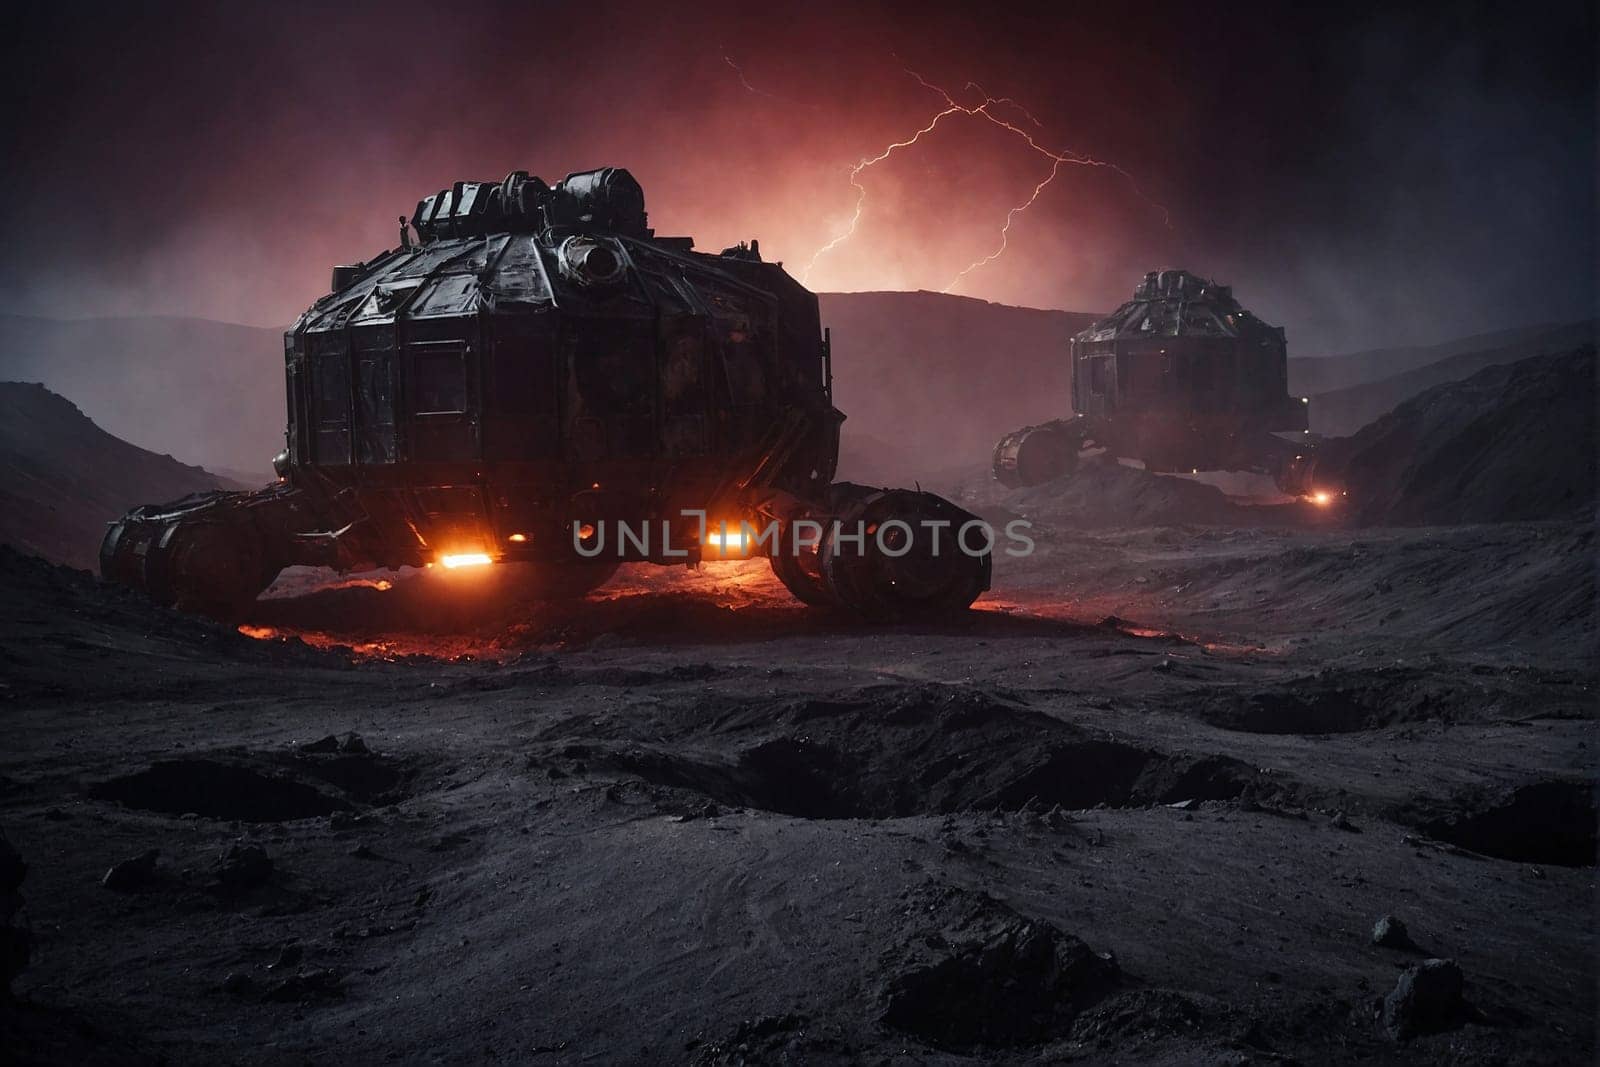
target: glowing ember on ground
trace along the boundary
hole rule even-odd
[[[463,567],[487,565],[494,561],[488,554],[479,552],[441,555],[439,562],[447,569],[455,569]]]
[[[258,640],[272,640],[279,636],[278,631],[270,627],[264,627],[242,624],[237,627],[237,632],[247,637]]]

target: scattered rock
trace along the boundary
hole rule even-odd
[[[1440,1031],[1459,1024],[1467,1011],[1463,995],[1464,979],[1462,971],[1453,960],[1429,959],[1412,966],[1402,973],[1395,987],[1384,1000],[1382,1010],[1382,1025],[1391,1037],[1401,1040],[1420,1034]]]
[[[705,818],[715,818],[722,814],[721,808],[714,802],[708,800],[698,803],[689,803],[679,812],[668,819],[673,822],[687,822]]]
[[[335,753],[354,754],[368,754],[370,750],[360,735],[353,732],[347,732],[341,735],[329,735],[300,747],[300,752],[307,754],[331,754]]]
[[[709,1042],[700,1047],[693,1061],[696,1067],[719,1067],[736,1064],[781,1062],[807,1062],[806,1033],[810,1021],[806,1016],[790,1014],[743,1020],[731,1036],[724,1040]]]
[[[1000,905],[989,903],[955,929],[923,939],[918,951],[930,956],[894,977],[888,984],[883,1023],[941,1047],[1008,1046],[1045,1042],[1064,1032],[1080,1008],[1105,994],[1118,979],[1118,967],[1109,954],[1096,953],[1080,940],[1046,923],[1026,919]]]
[[[1393,915],[1384,915],[1377,920],[1371,932],[1371,943],[1377,946],[1401,949],[1408,949],[1414,947],[1404,923]]]
[[[1116,994],[1082,1013],[1072,1026],[1070,1040],[1101,1052],[1092,1062],[1189,1063],[1236,1064],[1290,1062],[1271,1052],[1253,1018],[1226,1003],[1203,995],[1156,988],[1135,990]]]
[[[265,883],[273,874],[273,861],[264,849],[257,845],[236,843],[229,846],[218,859],[215,866],[215,874],[223,888],[235,891],[244,891]]]
[[[102,879],[102,885],[109,889],[119,892],[133,892],[148,886],[154,879],[159,853],[159,849],[150,849],[134,857],[118,862],[108,869]]]

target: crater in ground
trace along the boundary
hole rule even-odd
[[[1420,828],[1431,837],[1480,854],[1513,861],[1577,867],[1596,865],[1597,815],[1593,788],[1590,783],[1578,781],[1545,781],[1524,785],[1490,798],[1468,804],[1464,809],[1429,820]]]
[[[1073,809],[1235,798],[1252,786],[1274,791],[1251,765],[1215,755],[1168,754],[1098,736],[1014,702],[953,686],[872,691],[843,699],[797,701],[775,708],[753,708],[721,728],[766,727],[767,736],[738,748],[734,761],[658,747],[634,746],[589,752],[590,763],[636,775],[654,784],[694,791],[727,806],[748,807],[808,818],[889,818],[969,810],[1018,810],[1028,806]]]
[[[243,765],[213,759],[195,758],[157,761],[144,770],[92,785],[88,791],[93,798],[117,802],[135,809],[178,815],[192,813],[208,818],[254,822],[279,822],[328,815],[351,807],[347,801],[292,778],[265,774]]]
[[[405,763],[368,753],[348,754],[261,756],[250,752],[225,755],[159,760],[144,769],[90,785],[86,792],[95,799],[116,802],[135,809],[175,815],[194,814],[205,818],[256,823],[282,822],[329,815],[363,806],[393,803],[406,798],[411,772]]]

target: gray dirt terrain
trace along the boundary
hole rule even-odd
[[[29,868],[22,890],[33,961],[15,982],[4,1043],[36,1060],[211,1061],[498,1059],[510,1062],[1328,1062],[1586,1062],[1594,1055],[1594,532],[1583,522],[1354,531],[1287,526],[1038,527],[1035,556],[998,561],[995,591],[955,624],[870,627],[795,607],[761,563],[712,565],[695,572],[632,568],[579,604],[522,605],[482,575],[287,576],[239,630],[158,610],[87,575],[1,550],[0,824]],[[1374,945],[1372,925],[1385,914],[1402,920],[1407,937]]]

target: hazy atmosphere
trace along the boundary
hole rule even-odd
[[[9,212],[0,275],[0,1062],[28,1064],[1056,1064],[1559,1064],[1596,1062],[1600,727],[1597,590],[1596,5],[1178,4],[454,3],[26,4],[10,9],[1,72]]]
[[[395,243],[396,216],[445,183],[526,169],[550,179],[597,165],[629,166],[644,185],[657,232],[690,234],[710,250],[752,237],[817,291],[926,288],[1033,307],[1108,311],[1146,269],[1177,265],[1234,283],[1302,356],[1443,339],[1497,328],[1589,316],[1594,298],[1594,20],[1587,4],[1542,5],[1538,21],[1502,5],[1462,5],[1406,14],[1348,4],[1323,15],[1285,5],[978,9],[906,4],[873,7],[597,4],[484,6],[286,4],[135,8],[22,5],[7,36],[5,136],[12,155],[2,311],[57,317],[166,313],[282,327],[325,288],[329,264],[364,259]],[[960,111],[859,173],[860,218],[845,241],[859,200],[851,169],[918,135],[950,102],[972,108],[990,96],[1010,129]],[[998,250],[1009,211],[1031,201],[1011,222],[1004,255],[962,274]]]

